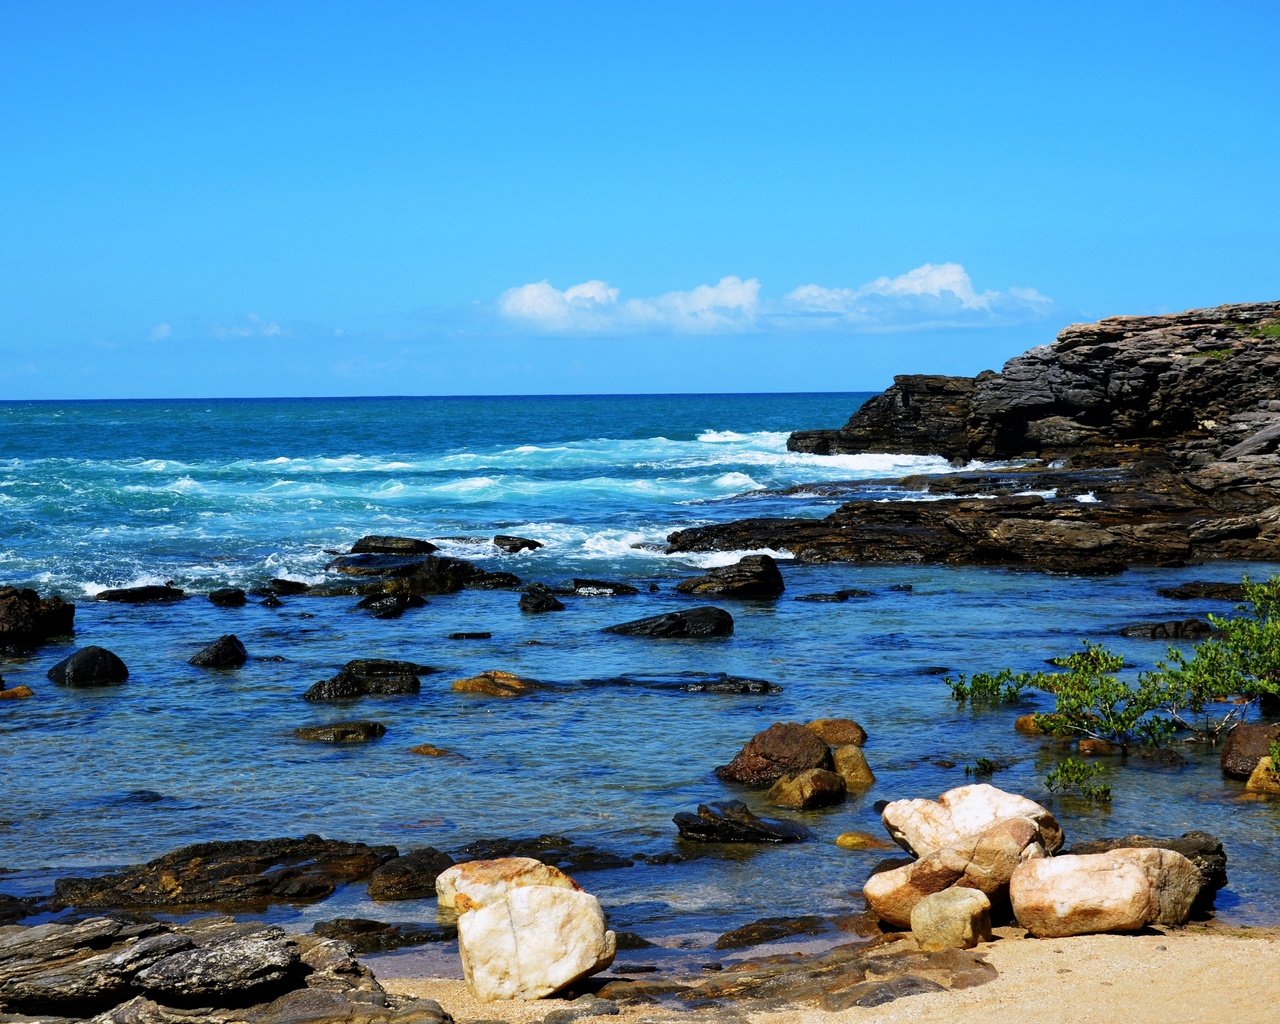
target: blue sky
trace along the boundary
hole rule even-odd
[[[28,398],[880,389],[897,372],[978,372],[1052,336],[1069,321],[1280,297],[1280,81],[1274,59],[1280,6],[1270,1],[1145,4],[648,2],[642,3],[9,3],[0,6],[0,398]]]

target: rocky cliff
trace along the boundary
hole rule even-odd
[[[1000,373],[986,371],[973,378],[921,375],[899,376],[888,390],[870,400],[838,430],[806,430],[791,435],[789,449],[820,454],[898,452],[1019,463],[999,477],[960,474],[946,481],[948,494],[998,496],[996,501],[959,497],[927,502],[849,502],[824,520],[758,520],[680,531],[670,537],[671,550],[782,547],[810,561],[1020,563],[1044,568],[1115,569],[1131,564],[1176,564],[1218,558],[1280,560],[1280,302],[1223,306],[1165,316],[1112,318],[1066,328],[1052,345],[1035,348],[1009,361]]]

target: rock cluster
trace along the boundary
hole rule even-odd
[[[75,606],[55,596],[43,598],[33,589],[5,586],[0,588],[0,651],[25,652],[36,648],[55,637],[70,635],[73,631]]]
[[[420,675],[434,673],[438,669],[412,662],[383,659],[358,659],[347,662],[333,677],[316,683],[303,694],[303,700],[316,703],[347,701],[370,695],[389,696],[416,694],[420,692]]]
[[[846,719],[820,719],[806,725],[790,722],[775,723],[750,739],[730,762],[714,770],[721,781],[753,787],[770,787],[767,800],[776,806],[805,809],[841,803],[849,792],[861,792],[873,785],[875,777],[861,748],[866,739],[865,730],[856,722]]]
[[[681,581],[676,587],[677,592],[695,595],[713,594],[729,598],[767,600],[779,597],[785,590],[784,580],[775,560],[770,555],[749,555],[733,565],[713,568],[702,576]]]

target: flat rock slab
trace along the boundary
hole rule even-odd
[[[689,639],[732,636],[734,625],[732,616],[722,609],[709,606],[704,606],[630,621],[605,628],[603,632],[658,639]]]
[[[363,743],[379,738],[387,733],[386,727],[380,723],[371,721],[357,720],[296,728],[294,732],[296,738],[309,741],[337,744]]]
[[[136,587],[103,590],[95,596],[98,601],[135,604],[142,603],[172,602],[184,599],[187,595],[182,589],[165,585],[149,585]]]

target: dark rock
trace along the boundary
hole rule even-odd
[[[247,602],[246,592],[242,589],[233,587],[217,589],[209,593],[208,598],[210,602],[219,607],[237,607],[244,606]]]
[[[1270,743],[1280,740],[1280,723],[1268,725],[1258,724],[1239,724],[1228,734],[1220,756],[1221,771],[1227,776],[1246,780],[1253,772],[1261,758],[1269,755]]]
[[[421,596],[414,594],[393,594],[391,595],[369,595],[358,602],[357,607],[367,612],[375,618],[385,620],[400,618],[407,609],[425,607],[426,601]]]
[[[37,903],[35,899],[15,897],[11,895],[0,893],[0,926],[12,924],[28,916],[37,912]]]
[[[576,842],[564,836],[546,834],[531,838],[519,838],[481,839],[461,848],[458,852],[458,861],[485,860],[510,857],[528,857],[562,869],[571,875],[589,871],[632,867],[633,861],[608,851]]]
[[[333,702],[357,699],[367,695],[394,696],[419,694],[421,685],[418,676],[437,672],[436,668],[411,662],[381,659],[358,659],[349,662],[332,678],[315,683],[303,696],[308,702]]]
[[[350,554],[388,554],[405,555],[428,554],[436,552],[439,548],[434,544],[425,540],[394,536],[371,535],[360,538],[351,546]]]
[[[248,655],[243,643],[233,634],[226,634],[204,648],[188,660],[192,666],[224,669],[240,667],[247,661]]]
[[[673,673],[630,673],[605,679],[583,680],[583,686],[598,687],[632,686],[651,689],[698,693],[742,695],[756,696],[780,693],[782,688],[768,681],[734,676],[724,673],[677,672]]]
[[[534,583],[527,586],[519,601],[519,607],[522,612],[533,614],[565,610],[565,606],[546,585]]]
[[[719,637],[730,636],[733,631],[733,619],[729,613],[719,608],[705,606],[691,609],[667,613],[635,620],[605,628],[605,632],[650,638],[673,639]]]
[[[697,595],[714,594],[727,598],[772,600],[781,595],[785,589],[784,581],[774,559],[768,555],[748,555],[734,565],[712,568],[703,576],[682,581],[675,588],[678,592]]]
[[[506,572],[480,572],[467,578],[465,582],[465,588],[469,590],[519,590],[523,585],[523,581],[514,574]]]
[[[338,884],[360,881],[398,853],[394,847],[342,842],[311,835],[305,837],[204,843],[180,848],[138,867],[98,877],[57,879],[54,896],[60,904],[82,908],[150,909],[213,906],[225,909],[256,910],[270,903],[313,900],[330,895]]]
[[[301,962],[297,945],[278,928],[267,928],[249,936],[233,938],[214,945],[184,950],[165,957],[136,974],[132,981],[146,994],[174,1006],[208,1005],[212,1000],[223,1006],[245,1005],[259,1000],[271,990],[292,986],[301,980]]]
[[[329,921],[318,922],[312,927],[315,935],[347,943],[355,953],[383,952],[405,947],[452,940],[457,936],[456,924],[387,923],[363,918],[339,918]]]
[[[404,854],[379,866],[370,877],[368,884],[368,893],[371,899],[378,901],[387,901],[435,897],[435,880],[439,874],[455,863],[447,853],[428,847]]]
[[[1120,635],[1128,637],[1169,640],[1200,639],[1210,636],[1217,631],[1209,622],[1195,618],[1157,622],[1142,622],[1123,627],[1120,631]]]
[[[78,650],[52,667],[47,674],[48,678],[58,684],[79,688],[119,685],[128,678],[128,670],[120,658],[110,651],[95,645]]]
[[[294,732],[295,737],[303,740],[339,744],[367,742],[385,735],[387,728],[380,723],[363,720],[358,720],[297,728]]]
[[[374,579],[372,584],[353,587],[328,585],[310,588],[310,593],[320,596],[348,596],[354,593],[363,596],[375,594],[441,594],[458,592],[480,570],[465,560],[430,554],[416,555],[372,554],[341,555],[329,563],[326,568],[344,575]]]
[[[267,589],[273,594],[279,596],[296,596],[307,593],[310,589],[310,585],[304,582],[282,578],[272,578],[267,585]]]
[[[1177,600],[1212,600],[1238,603],[1244,601],[1244,591],[1242,585],[1237,583],[1227,583],[1196,581],[1156,590],[1159,596]]]
[[[770,786],[785,775],[796,774],[811,768],[833,770],[834,764],[830,747],[811,730],[797,723],[775,723],[751,739],[729,764],[716,768],[716,774],[722,781],[760,787]]]
[[[21,589],[7,586],[0,588],[0,649],[19,653],[34,649],[54,637],[70,635],[73,631],[75,605],[64,602],[60,597],[41,598],[36,591],[28,588]]]
[[[427,555],[414,555],[375,553],[365,553],[340,556],[326,564],[327,570],[353,576],[402,577],[413,576],[429,565]]]
[[[542,542],[525,538],[509,535],[498,535],[493,538],[493,544],[501,550],[507,553],[517,553],[527,550],[535,550],[544,546]]]
[[[272,608],[277,608],[282,607],[284,603],[277,597],[273,595],[267,595],[260,603],[261,607]]]
[[[447,635],[447,639],[458,641],[474,641],[491,639],[493,633],[482,631],[475,631],[473,632],[455,632]]]
[[[727,932],[718,937],[714,945],[716,949],[738,949],[800,935],[817,935],[827,930],[831,923],[815,914],[797,917],[772,917],[763,919]]]
[[[570,592],[575,596],[585,597],[606,596],[631,596],[639,593],[638,588],[624,583],[578,578],[573,578]]]
[[[821,1003],[823,1010],[836,1011],[855,1006],[869,1008],[883,1005],[903,997],[947,991],[946,987],[929,979],[908,975],[903,975],[884,981],[867,981],[841,992],[824,998]]]
[[[142,603],[170,602],[184,599],[187,595],[182,589],[167,585],[151,585],[105,590],[96,595],[96,600],[101,601],[137,604]]]
[[[590,995],[585,995],[574,999],[568,1006],[553,1010],[543,1018],[542,1024],[570,1024],[587,1019],[619,1015],[621,1011],[617,1003]]]
[[[657,944],[646,939],[634,932],[626,931],[615,931],[616,941],[616,948],[620,951],[632,951],[642,949],[657,948]],[[639,971],[637,965],[629,965],[631,973],[653,973],[648,971]],[[615,970],[619,969],[615,965]]]
[[[1217,837],[1202,831],[1190,831],[1177,838],[1159,838],[1135,835],[1076,844],[1065,852],[1073,855],[1102,853],[1117,849],[1134,848],[1156,848],[1172,850],[1183,855],[1197,867],[1202,879],[1202,886],[1192,909],[1201,913],[1212,907],[1216,892],[1228,884],[1227,866],[1228,858],[1222,843]]]
[[[773,819],[762,819],[754,815],[741,801],[728,801],[698,806],[697,813],[679,812],[672,818],[679,831],[680,838],[688,841],[710,843],[776,843],[801,841],[809,836],[808,830],[795,823]]]
[[[853,588],[839,590],[831,593],[817,593],[797,596],[795,600],[808,602],[831,603],[843,603],[852,598],[864,598],[872,596],[872,592],[865,590]]]

